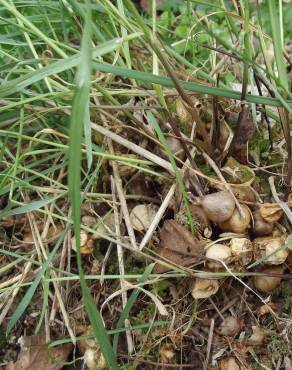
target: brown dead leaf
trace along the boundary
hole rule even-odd
[[[164,363],[171,363],[175,356],[175,351],[174,353],[173,345],[171,344],[164,344],[166,345],[162,345],[159,352],[159,357],[161,362]]]
[[[283,211],[278,204],[274,203],[264,203],[264,204],[260,206],[260,210],[259,210],[262,217],[266,222],[273,223],[277,222],[282,217],[283,213]]]
[[[24,337],[21,338],[21,350],[15,363],[10,362],[6,367],[6,370],[57,370],[61,369],[64,365],[63,364],[67,359],[72,349],[72,345],[68,344],[49,349],[45,341],[45,337],[42,333],[41,335],[36,335]]]
[[[164,224],[161,230],[160,235],[160,248],[158,254],[165,259],[166,259],[175,264],[186,267],[199,262],[202,258],[204,254],[203,243],[197,240],[185,227],[181,225],[177,222],[173,220],[167,220]],[[168,271],[168,267],[157,265],[156,272],[160,273]]]

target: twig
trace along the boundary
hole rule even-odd
[[[113,169],[115,184],[121,207],[128,233],[133,249],[138,249],[136,242],[134,231],[130,220],[130,217],[122,185],[122,181],[119,174],[118,168],[116,162],[112,161],[111,160],[111,164]],[[107,138],[107,142],[109,149],[110,153],[114,155],[114,151],[112,141],[110,138]]]
[[[71,339],[74,344],[76,343],[76,339],[73,331],[70,324],[68,315],[57,283],[58,282],[54,281],[53,284],[55,292],[59,305],[64,321],[66,327],[68,331],[69,335]],[[47,260],[48,256],[43,244],[39,231],[36,225],[36,223],[33,212],[29,212],[28,215],[27,213],[31,227],[34,241],[37,250],[41,250],[42,253],[45,260]],[[51,270],[51,275],[52,273],[53,278],[57,278],[57,273],[53,270]],[[24,197],[26,198],[25,200],[29,202],[29,201],[28,197]]]
[[[12,291],[11,296],[9,300],[6,304],[6,305],[2,310],[1,314],[0,315],[0,325],[1,325],[7,314],[14,301],[14,300],[20,289],[20,286],[18,286]],[[32,265],[32,262],[28,261],[25,265],[23,273],[21,275],[20,284],[24,281],[30,270]],[[31,258],[32,261],[34,258],[34,253]]]
[[[111,185],[113,201],[114,218],[115,224],[115,228],[117,244],[117,250],[119,270],[120,275],[123,276],[125,275],[125,272],[123,256],[123,250],[121,244],[121,236],[120,223],[118,211],[116,203],[117,199],[116,198],[116,182],[111,175]],[[126,336],[128,348],[128,353],[130,354],[134,352],[134,347],[132,338],[130,330],[126,330]],[[121,277],[120,281],[121,287],[123,291],[121,295],[122,299],[122,306],[124,310],[127,303],[127,292],[124,288],[124,281]],[[130,324],[125,322],[125,328],[126,324]],[[118,168],[117,171],[118,174]]]
[[[175,174],[174,170],[170,162],[167,161],[147,150],[133,143],[126,139],[122,138],[122,137],[99,125],[91,122],[92,129],[111,139],[113,141],[123,146],[129,150],[151,161],[157,165],[165,169],[173,175]],[[210,182],[216,184],[221,184],[221,182],[210,177],[206,175],[199,171],[198,171],[191,167],[188,169],[193,173],[201,177],[206,179]]]
[[[214,325],[215,321],[213,317],[211,320],[209,332],[206,355],[206,357],[204,365],[204,369],[206,370],[208,369],[208,365],[210,356],[211,349],[213,338],[214,329]]]
[[[224,319],[224,317],[214,302],[210,296],[209,298],[208,298],[214,308],[218,315],[223,321]]]
[[[91,123],[91,127],[96,131],[109,138],[113,141],[124,146],[125,147],[141,156],[146,158],[156,164],[160,166],[168,171],[173,174],[174,172],[173,168],[170,162],[167,161],[145,149],[131,142],[112,132],[106,128],[103,127],[94,123]]]
[[[269,119],[267,115],[266,108],[263,104],[262,108],[263,110],[263,116],[267,124],[268,129],[269,139],[271,147],[271,151],[273,151],[273,140],[272,135],[271,124]],[[263,96],[261,88],[259,79],[256,73],[254,71],[254,79],[260,96]]]
[[[140,358],[135,357],[135,361],[142,363],[148,364],[150,365],[154,365],[155,367],[170,368],[170,369],[177,368],[181,369],[182,368],[194,368],[194,365],[192,364],[176,364],[168,363],[156,362],[143,359],[138,359]],[[132,359],[132,357],[121,354],[118,355],[122,357],[124,358],[131,359]]]
[[[285,202],[281,201],[277,193],[274,182],[274,178],[272,175],[269,179],[270,188],[274,199],[277,204],[279,205],[286,215],[290,223],[292,224],[292,213],[288,206]]]
[[[289,187],[292,187],[292,157],[291,136],[291,132],[289,126],[289,116],[288,111],[282,108],[279,108],[278,110],[284,136],[286,144],[287,156],[287,171],[286,180]]]
[[[151,238],[158,225],[172,198],[174,194],[176,188],[176,184],[173,184],[167,194],[156,214],[149,228],[143,238],[140,244],[139,249],[142,250]]]
[[[111,241],[108,248],[107,248],[105,256],[104,256],[101,268],[100,275],[101,275],[100,284],[102,286],[104,282],[104,278],[105,272],[106,264],[109,258],[113,247],[113,243]]]

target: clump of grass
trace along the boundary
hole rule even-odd
[[[188,93],[197,92],[210,100],[214,97],[240,101],[242,97],[254,110],[257,105],[265,105],[267,114],[281,121],[287,148],[291,147],[287,114],[292,112],[291,93],[289,89],[283,47],[288,34],[284,32],[283,15],[287,6],[280,0],[280,14],[275,8],[275,1],[269,0],[267,9],[256,9],[247,1],[240,1],[240,7],[222,2],[188,1],[165,5],[159,13],[154,0],[150,14],[138,12],[130,0],[113,2],[108,0],[76,2],[72,1],[35,1],[21,2],[0,0],[1,19],[0,70],[0,147],[1,173],[0,182],[1,208],[0,215],[3,223],[25,216],[22,225],[9,230],[10,242],[3,242],[0,251],[12,264],[7,268],[12,282],[0,290],[1,297],[6,299],[3,305],[7,311],[1,318],[9,335],[22,320],[38,289],[43,291],[42,311],[32,330],[37,332],[48,327],[47,317],[52,316],[51,298],[61,306],[59,321],[63,321],[67,336],[54,343],[77,342],[67,310],[70,302],[58,294],[61,287],[68,295],[75,281],[81,286],[78,295],[82,297],[93,333],[110,369],[118,369],[119,363],[125,363],[118,350],[122,333],[130,332],[125,323],[131,318],[131,311],[144,294],[137,288],[126,296],[126,301],[114,304],[115,321],[108,331],[109,320],[99,312],[99,308],[109,295],[117,289],[116,280],[122,287],[126,280],[133,280],[137,284],[154,284],[154,292],[165,294],[164,275],[152,273],[153,265],[148,262],[156,259],[148,249],[140,253],[139,267],[127,263],[127,253],[135,254],[126,237],[120,243],[115,236],[98,235],[113,246],[118,245],[124,250],[126,273],[120,274],[121,260],[113,262],[111,274],[92,274],[87,264],[91,259],[82,258],[80,248],[80,230],[97,235],[96,230],[81,223],[82,206],[89,203],[101,209],[112,209],[113,195],[110,187],[99,185],[111,174],[107,164],[109,160],[148,176],[159,191],[161,187],[156,178],[177,183],[185,205],[190,229],[195,230],[188,207],[190,199],[176,161],[166,142],[163,124],[169,111],[174,114],[174,105],[167,100],[168,94],[177,94],[188,103]],[[153,159],[144,157],[141,149],[135,158],[130,158],[119,142],[115,153],[110,152],[104,135],[93,136],[92,122],[101,123],[121,137],[126,132],[128,143],[150,143],[151,150],[158,146],[166,153],[171,174],[165,174]],[[155,304],[147,302],[145,310],[132,319],[148,331],[157,326],[171,324],[158,318]],[[232,82],[243,83],[247,89],[255,73],[273,95],[269,97],[235,91]],[[45,242],[49,226],[61,225],[64,231],[52,244]],[[34,248],[26,250],[27,245],[18,244],[26,227],[32,230]],[[72,232],[75,236],[77,253],[74,257],[65,249]],[[272,43],[275,51],[275,64],[270,62],[265,49]],[[261,145],[258,153],[269,151],[268,140],[259,140],[253,146]],[[281,339],[275,335],[270,348],[277,351],[281,349]],[[94,280],[105,280],[100,295],[96,294]],[[183,280],[189,271],[177,271],[169,277]],[[209,167],[201,168],[201,172],[208,178],[212,177]],[[226,65],[219,69],[222,56],[228,56],[232,62],[226,59]],[[268,19],[271,29],[271,38],[265,34]],[[235,60],[239,67],[240,77],[232,64]],[[157,113],[153,114],[151,104],[155,101]],[[291,152],[288,148],[288,166],[291,161]],[[252,41],[256,38],[259,44],[258,50]],[[127,204],[137,198],[126,198]],[[237,37],[242,28],[244,37]],[[143,323],[140,316],[150,320]],[[56,264],[60,255],[62,263]],[[277,115],[272,108],[279,108]]]

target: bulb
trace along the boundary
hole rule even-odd
[[[215,193],[206,195],[200,199],[200,204],[208,218],[211,222],[218,223],[223,222],[229,219],[232,215],[234,211],[235,207],[235,202],[231,194],[227,191],[221,191]]]
[[[245,238],[233,238],[230,243],[231,252],[234,257],[244,266],[250,263],[252,259],[253,251],[253,245],[251,241],[249,239]]]
[[[234,186],[233,185],[232,190],[237,199],[241,201],[242,202],[248,202],[252,203],[256,202],[256,197],[254,192],[250,186]]]
[[[265,203],[260,206],[260,213],[264,220],[268,222],[273,223],[277,222],[281,218],[283,214],[283,210],[280,208],[278,204],[274,203]]]
[[[191,293],[193,298],[196,299],[204,299],[216,294],[219,289],[219,284],[217,280],[203,279],[196,279],[193,285],[193,287]]]
[[[175,137],[170,136],[168,137],[167,137],[166,141],[172,154],[176,156],[183,161],[184,159],[185,161],[185,152],[179,139]],[[163,151],[162,156],[163,158],[168,159],[168,157]]]
[[[88,235],[85,231],[81,231],[80,234],[80,247],[81,247],[85,246],[88,240]],[[76,240],[75,236],[71,238],[71,244],[72,248],[75,252],[77,251],[76,246]]]
[[[247,232],[248,227],[250,223],[251,219],[249,208],[245,205],[241,203],[242,212],[243,210],[243,216],[239,213],[238,209],[235,209],[232,215],[227,221],[218,223],[219,227],[224,231],[234,232],[235,233],[242,234],[246,234]]]
[[[283,237],[273,237],[261,237],[254,239],[255,253],[258,258],[269,257],[264,260],[263,263],[269,265],[279,265],[285,262],[285,261],[288,256],[288,252],[287,248],[282,248],[285,241]]]
[[[253,215],[254,222],[253,229],[253,234],[256,236],[263,236],[271,234],[274,227],[274,224],[272,223],[266,222],[262,217],[259,211],[255,211]]]
[[[263,293],[270,293],[274,291],[280,284],[281,283],[281,279],[280,277],[268,276],[255,276],[254,279],[254,284],[257,290]],[[272,267],[266,268],[261,271],[263,273],[271,273],[282,274],[283,270],[282,266],[276,266]]]
[[[84,357],[84,362],[88,368],[90,370],[102,370],[106,369],[106,363],[103,354],[98,350],[96,350],[89,348],[85,350]]]
[[[220,334],[224,336],[229,336],[234,337],[238,335],[241,330],[242,326],[242,321],[237,318],[238,317],[231,316],[227,316],[223,321],[220,326],[219,329]]]
[[[227,264],[228,263],[230,262],[231,258],[231,250],[228,246],[221,244],[218,243],[211,246],[207,249],[205,256],[210,259],[220,261],[220,260]],[[215,271],[224,270],[224,267],[221,262],[209,261],[207,263],[209,269]]]
[[[151,204],[145,205],[147,204],[141,204],[134,207],[130,215],[130,219],[133,229],[138,230],[136,231],[142,232],[148,229],[150,226],[157,212],[157,207]]]

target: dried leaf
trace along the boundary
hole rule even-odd
[[[273,223],[277,222],[282,217],[283,213],[283,211],[278,204],[274,203],[266,203],[262,205],[261,205],[259,210],[262,217],[266,222]]]
[[[9,363],[5,369],[7,370],[58,370],[62,368],[64,363],[67,359],[72,349],[72,345],[68,344],[49,349],[48,348],[48,344],[45,343],[45,335],[32,335],[34,336],[23,337],[21,338],[22,346],[21,350],[15,363]]]
[[[255,131],[255,127],[253,121],[250,108],[249,110],[245,105],[239,115],[236,127],[234,132],[234,136],[230,147],[229,154],[243,163],[246,163],[246,159],[245,148],[246,144],[253,136]]]
[[[189,266],[193,264],[197,263],[202,259],[204,251],[203,247],[203,243],[199,241],[184,227],[175,221],[173,220],[167,220],[164,224],[161,230],[160,237],[161,238],[160,247],[158,254],[168,260],[178,265],[183,266]],[[168,271],[168,267],[157,265],[156,272],[160,273]]]
[[[174,358],[175,357],[175,353],[172,345],[170,344],[164,344],[166,345],[162,345],[159,352],[160,361],[163,363],[171,363],[171,362]]]

